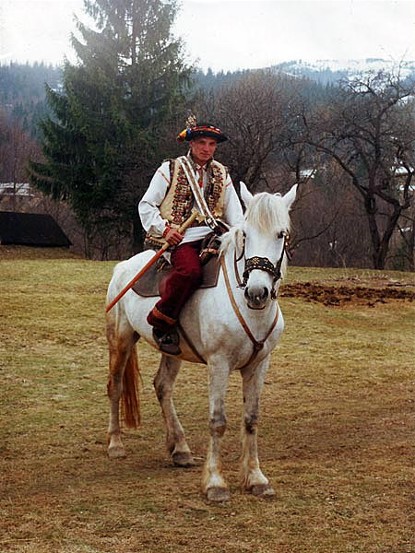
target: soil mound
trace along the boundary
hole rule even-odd
[[[311,302],[318,302],[328,306],[340,306],[358,304],[362,304],[373,306],[379,303],[386,303],[392,301],[415,301],[415,286],[410,284],[390,281],[386,279],[371,279],[365,282],[360,279],[349,279],[340,282],[334,281],[327,283],[317,283],[309,282],[286,284],[281,288],[280,297],[286,297],[301,298]],[[355,281],[358,280],[359,284]]]

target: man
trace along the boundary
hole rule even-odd
[[[161,298],[147,317],[147,321],[153,328],[153,336],[161,351],[174,355],[180,354],[178,333],[175,326],[182,308],[188,299],[201,283],[202,269],[199,255],[203,239],[213,230],[204,221],[201,223],[196,221],[181,235],[177,229],[188,219],[195,205],[205,215],[203,205],[216,223],[216,218],[232,226],[242,222],[243,218],[242,208],[226,167],[213,159],[218,144],[228,139],[218,127],[208,124],[194,124],[178,134],[177,140],[181,142],[188,141],[190,149],[187,156],[163,162],[151,180],[149,187],[140,202],[138,208],[142,224],[147,233],[146,245],[153,248],[159,248],[164,239],[170,245],[172,270],[167,279]],[[201,192],[202,200],[195,198]]]

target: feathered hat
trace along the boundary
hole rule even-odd
[[[196,118],[193,114],[188,117],[186,124],[186,128],[182,131],[181,131],[177,137],[178,142],[190,141],[196,138],[203,137],[207,137],[214,138],[218,143],[227,141],[228,137],[217,127],[209,123],[203,123],[197,124]]]

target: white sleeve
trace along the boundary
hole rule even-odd
[[[147,190],[138,204],[138,211],[144,230],[155,236],[162,236],[168,221],[161,217],[159,207],[166,195],[170,181],[170,166],[169,162],[164,162],[159,168],[154,175]]]
[[[234,187],[231,179],[229,175],[228,175],[226,183],[224,203],[224,216],[225,222],[229,224],[230,226],[234,226],[242,224],[244,220],[243,210],[238,196]]]

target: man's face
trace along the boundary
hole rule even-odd
[[[213,156],[215,152],[217,146],[217,142],[215,139],[208,137],[201,137],[190,141],[190,147],[192,156],[195,162],[199,165],[205,165]]]

